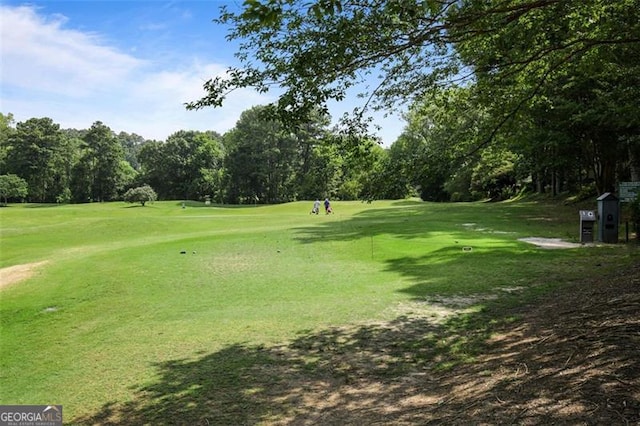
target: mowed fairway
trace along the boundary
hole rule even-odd
[[[532,202],[449,204],[435,204],[409,201],[363,203],[334,202],[334,215],[310,215],[311,202],[251,207],[206,206],[199,203],[158,202],[144,207],[118,203],[55,206],[15,205],[1,209],[1,268],[36,263],[26,278],[13,283],[8,269],[3,269],[1,297],[0,404],[63,404],[66,422],[98,423],[108,418],[117,423],[234,424],[268,422],[295,417],[295,403],[264,394],[271,380],[260,380],[260,371],[275,361],[263,353],[274,347],[318,335],[328,329],[391,321],[410,314],[430,315],[431,301],[463,296],[473,301],[465,312],[479,311],[486,302],[509,296],[531,297],[568,281],[612,269],[638,258],[625,244],[549,251],[517,240],[524,237],[556,237],[574,241],[578,239],[578,208],[569,206],[552,207]],[[300,368],[315,369],[313,358],[295,361]]]

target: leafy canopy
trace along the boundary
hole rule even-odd
[[[3,205],[7,205],[8,198],[25,198],[28,193],[28,185],[26,181],[18,176],[14,174],[9,174],[5,175],[0,175],[0,198],[2,201]]]
[[[155,191],[148,185],[144,185],[139,187],[129,189],[123,196],[125,202],[135,203],[139,202],[143,206],[145,206],[146,202],[153,202],[157,200],[157,195]]]
[[[472,0],[318,0],[304,3],[293,0],[245,0],[242,8],[235,12],[223,7],[215,23],[230,27],[227,39],[240,41],[237,57],[241,65],[228,68],[226,74],[213,77],[204,84],[207,96],[186,105],[190,109],[221,106],[228,94],[237,88],[254,88],[262,93],[274,88],[282,91],[276,104],[276,112],[288,122],[302,121],[317,106],[326,110],[327,101],[344,99],[348,90],[366,82],[361,91],[362,107],[354,111],[356,119],[368,108],[390,110],[400,105],[422,99],[440,86],[471,82],[505,90],[486,90],[486,100],[516,98],[507,103],[512,112],[505,115],[505,122],[528,99],[535,95],[554,73],[561,72],[568,64],[601,46],[640,43],[639,0],[522,0],[496,1]],[[523,93],[508,93],[508,87],[519,83]]]

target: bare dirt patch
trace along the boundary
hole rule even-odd
[[[559,238],[548,238],[532,237],[527,238],[523,238],[519,239],[521,241],[536,245],[536,246],[547,249],[561,249],[576,248],[584,246],[584,244],[567,242]]]
[[[47,261],[42,261],[26,264],[16,265],[0,269],[0,290],[5,288],[11,285],[27,279],[34,275],[38,268],[49,262]]]

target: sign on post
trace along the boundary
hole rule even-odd
[[[619,198],[620,202],[632,202],[637,196],[637,194],[640,194],[640,182],[620,182],[619,187]]]

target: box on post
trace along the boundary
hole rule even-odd
[[[618,233],[620,212],[619,205],[619,199],[611,193],[608,192],[603,194],[597,199],[598,205],[598,241],[605,243],[618,243]]]
[[[579,214],[580,216],[580,243],[590,243],[594,242],[594,228],[596,220],[596,216],[594,211],[586,210],[580,210]]]

